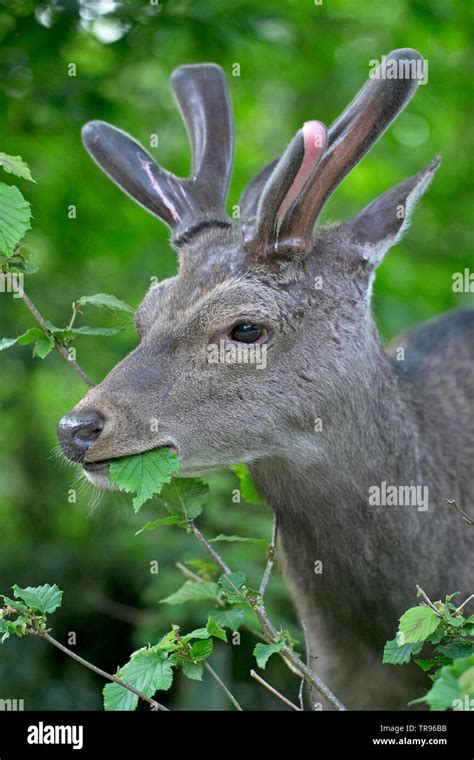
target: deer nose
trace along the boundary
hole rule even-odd
[[[67,415],[62,418],[58,425],[57,432],[60,445],[65,456],[69,459],[76,462],[83,462],[87,453],[99,436],[104,426],[105,420],[105,416],[95,409],[89,409]]]

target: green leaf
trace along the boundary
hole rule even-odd
[[[210,639],[211,635],[207,628],[203,627],[203,628],[196,629],[181,638],[181,642],[185,644],[190,642],[191,640],[196,639],[202,640],[205,639]]]
[[[187,521],[193,520],[201,514],[202,508],[208,498],[209,487],[198,479],[190,478],[181,478],[179,479],[174,479],[163,487],[159,496],[159,500],[172,515],[179,515]]]
[[[447,605],[443,605],[443,613],[445,617],[449,622],[449,624],[455,628],[461,628],[466,622],[464,618],[461,614],[457,615],[452,615]]]
[[[183,674],[188,678],[192,680],[202,681],[203,667],[202,663],[195,663],[188,660],[184,660],[180,662]]]
[[[440,626],[433,634],[426,639],[426,642],[428,642],[434,645],[438,644],[439,643],[443,640],[444,636],[444,632],[442,626]]]
[[[193,661],[203,661],[209,657],[213,650],[213,642],[211,637],[207,639],[199,640],[194,643],[191,647],[190,651],[190,655]]]
[[[244,608],[241,606],[233,605],[232,607],[225,609],[217,609],[210,612],[209,615],[216,623],[224,628],[228,628],[233,631],[237,631],[244,621]]]
[[[4,339],[0,339],[0,351],[4,350],[14,345],[18,342],[18,338],[2,338]]]
[[[121,490],[137,494],[133,499],[133,504],[136,512],[149,499],[160,492],[164,484],[170,482],[172,473],[176,473],[179,468],[179,462],[175,453],[169,449],[161,448],[136,455],[113,460],[109,467],[110,479]]]
[[[134,309],[127,303],[118,299],[112,295],[101,293],[91,295],[89,296],[83,296],[76,302],[81,305],[89,304],[108,309],[112,311],[123,311],[134,314]]]
[[[0,164],[7,173],[12,174],[20,178],[35,182],[32,176],[28,164],[19,156],[14,156],[1,152],[0,153]]]
[[[436,631],[441,621],[435,611],[428,607],[422,606],[419,606],[408,609],[401,617],[399,623],[399,639],[401,639],[403,644],[424,641]]]
[[[57,608],[61,606],[63,593],[56,584],[51,585],[45,584],[44,586],[21,588],[15,584],[13,587],[14,596],[21,599],[30,608],[45,614],[54,612]]]
[[[156,520],[151,522],[146,523],[142,528],[135,533],[135,537],[145,531],[153,530],[161,526],[172,525],[182,523],[182,519],[175,515],[169,515],[169,516],[162,518]]]
[[[220,569],[215,563],[209,562],[199,559],[194,559],[190,560],[185,560],[185,564],[193,568],[198,571],[198,574],[206,580],[211,580],[218,577],[220,573]]]
[[[224,628],[219,625],[212,617],[209,617],[206,628],[211,636],[222,640],[227,643],[227,636]]]
[[[219,592],[219,588],[216,583],[210,582],[200,582],[186,581],[182,587],[177,591],[160,601],[160,603],[175,604],[179,604],[190,601],[194,601],[211,600],[215,601]]]
[[[243,464],[238,464],[229,466],[230,470],[235,473],[239,481],[239,487],[242,498],[249,503],[258,505],[267,503],[256,488],[253,481],[247,465]]]
[[[414,659],[414,662],[425,672],[429,671],[430,670],[434,667],[439,664],[439,661],[435,659]]]
[[[429,691],[422,699],[429,705],[431,709],[436,711],[441,710],[445,710],[453,707],[454,700],[461,698],[457,679],[449,672],[442,668],[439,676]]]
[[[134,654],[129,662],[116,673],[117,677],[151,698],[159,690],[168,690],[172,684],[173,676],[172,665],[165,657],[163,652],[151,650],[140,650]],[[111,683],[106,685],[103,691],[104,699],[104,708],[108,711],[135,710],[139,697],[116,683]]]
[[[467,641],[464,639],[455,639],[445,644],[441,644],[435,649],[446,657],[450,657],[452,660],[456,660],[460,657],[467,657],[472,654],[474,654],[474,643],[471,641]]]
[[[123,331],[122,328],[112,328],[98,327],[82,326],[84,327],[74,328],[70,331],[74,334],[82,335],[101,336],[110,336],[115,335]]]
[[[272,644],[268,644],[258,643],[255,647],[253,653],[256,659],[258,667],[265,669],[267,663],[269,658],[274,654],[282,650],[286,643],[282,640]]]
[[[387,642],[384,648],[383,657],[383,664],[401,665],[409,662],[413,654],[418,654],[421,650],[424,642],[417,642],[406,644],[399,646],[396,637],[395,639]]]
[[[33,356],[43,359],[50,354],[53,349],[54,349],[55,343],[54,339],[50,336],[44,336],[35,343],[33,351]]]
[[[46,337],[45,332],[40,328],[34,327],[29,329],[24,333],[17,339],[18,343],[22,345],[27,345],[35,341],[40,340]]]
[[[12,255],[15,251],[15,249],[31,226],[31,210],[30,205],[25,199],[17,187],[0,183],[0,250],[8,255]]]
[[[12,607],[21,613],[28,611],[29,607],[23,602],[11,599],[4,595],[2,595],[5,605]]]
[[[248,543],[260,546],[266,550],[270,547],[270,543],[266,539],[246,537],[242,537],[238,535],[230,535],[221,534],[211,539],[209,539],[210,543],[215,542],[235,542]]]
[[[245,592],[245,587],[246,577],[243,572],[239,571],[226,574],[224,574],[219,578],[218,583],[225,595],[228,602],[233,603],[241,603],[243,600],[243,596]]]

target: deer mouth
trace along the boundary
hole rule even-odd
[[[136,452],[118,457],[111,457],[107,459],[95,461],[89,461],[85,460],[82,464],[84,472],[88,480],[94,485],[100,488],[108,490],[117,490],[117,486],[110,480],[109,473],[109,465],[118,459],[125,459],[147,453],[150,451],[158,449],[167,449],[173,451],[179,458],[179,449],[177,444],[169,442],[160,445],[144,451]]]
[[[92,462],[83,462],[83,469],[87,472],[102,474],[107,474],[108,470],[109,464],[111,460],[102,460],[104,461]]]

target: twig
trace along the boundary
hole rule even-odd
[[[337,697],[332,692],[322,679],[309,669],[286,643],[284,648],[278,653],[284,660],[289,668],[296,674],[305,678],[305,680],[329,702],[336,710],[343,711],[347,709]],[[276,641],[278,637],[278,633],[269,619],[266,613],[264,603],[262,598],[256,605],[254,600],[243,595],[252,605],[264,632],[272,641]],[[230,569],[193,523],[190,523],[191,528],[201,544],[213,558],[215,562],[221,569],[225,575],[231,573]]]
[[[112,675],[90,663],[78,655],[67,648],[53,637],[46,630],[32,628],[28,631],[45,639],[65,654],[97,674],[106,679],[116,683],[130,691],[143,700],[149,703],[155,710],[170,711],[165,706],[154,700],[149,697],[117,677]]]
[[[251,677],[255,679],[258,682],[279,699],[291,708],[296,711],[302,711],[302,709],[295,704],[289,700],[282,694],[269,684],[258,674],[252,669],[250,672]]]
[[[94,387],[94,384],[85,371],[80,366],[75,359],[72,358],[63,341],[54,339],[54,344],[57,351],[64,359],[76,372],[86,384],[90,388]],[[23,289],[21,292],[21,298],[38,323],[45,333],[49,335],[50,333],[46,322],[37,308],[32,302]]]
[[[455,610],[455,614],[459,614],[468,603],[473,599],[474,599],[474,594],[472,594]]]
[[[201,583],[205,581],[198,575],[192,571],[180,562],[176,562],[175,565],[183,574],[188,579]],[[258,630],[247,624],[243,624],[242,627],[246,630],[264,643],[272,643],[272,641],[270,640]],[[216,600],[220,607],[225,607],[226,605],[225,601],[219,598]]]
[[[309,637],[307,628],[305,622],[301,619],[301,626],[303,631],[305,643],[306,658],[306,662],[307,666],[311,669],[311,658]],[[304,690],[305,680],[303,677],[301,680],[299,692],[299,701],[301,709],[304,710]]]
[[[416,587],[418,594],[418,596],[422,596],[428,606],[436,613],[438,617],[442,617],[442,613],[440,611],[430,599],[422,588],[417,584],[416,583]]]
[[[474,525],[474,518],[469,515],[457,505],[456,501],[452,499],[445,499],[445,500],[448,504],[449,505],[454,507],[459,513],[464,521],[469,525]]]
[[[272,531],[271,544],[268,550],[268,556],[266,565],[259,591],[261,597],[263,597],[265,593],[271,574],[275,562],[276,554],[276,547],[278,531],[278,525],[276,515],[273,521]]]
[[[238,711],[244,711],[240,705],[236,699],[232,694],[228,688],[209,664],[208,662],[204,662],[204,667],[211,675],[214,679],[221,687],[231,702]]]
[[[201,532],[194,523],[195,522],[190,522],[189,524],[192,531],[195,536],[201,544],[212,557],[217,565],[219,566],[223,573],[227,575],[231,573],[230,569],[220,557],[211,545],[210,545]]]

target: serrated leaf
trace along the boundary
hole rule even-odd
[[[78,304],[83,305],[89,304],[94,306],[106,308],[112,311],[124,311],[133,314],[134,310],[130,305],[112,295],[101,293],[90,295],[91,296],[82,296],[77,302]]]
[[[244,608],[233,604],[231,608],[219,610],[219,609],[214,610],[209,613],[210,616],[216,623],[224,628],[228,628],[234,632],[237,631],[244,621]]]
[[[179,604],[190,601],[194,601],[211,600],[215,601],[219,592],[219,588],[217,584],[213,582],[200,582],[186,581],[182,587],[177,591],[160,601],[160,603],[175,604]]]
[[[182,519],[176,515],[169,515],[169,516],[152,521],[147,523],[139,530],[135,533],[135,537],[145,531],[153,530],[161,526],[172,525],[182,523]]]
[[[188,678],[192,680],[202,681],[203,668],[202,664],[197,662],[195,663],[187,660],[183,660],[180,664],[182,669],[183,674]]]
[[[268,660],[273,654],[277,653],[283,649],[286,643],[282,640],[272,644],[268,644],[258,643],[255,647],[253,653],[256,659],[258,667],[265,669]]]
[[[18,342],[18,338],[2,338],[4,339],[0,339],[0,351],[4,350],[14,345]]]
[[[223,591],[228,602],[233,603],[241,603],[243,600],[243,595],[245,591],[245,587],[246,577],[244,573],[239,571],[222,575],[217,582]]]
[[[43,359],[47,357],[52,350],[54,349],[55,343],[54,339],[50,336],[45,335],[34,344],[33,352],[33,356]]]
[[[401,617],[399,623],[399,633],[403,643],[410,643],[424,641],[438,629],[441,621],[435,611],[428,607],[422,606],[419,606],[408,609]]]
[[[180,516],[188,521],[193,520],[201,514],[203,506],[208,498],[209,487],[198,479],[190,478],[182,478],[178,479],[174,479],[169,483],[164,486],[159,495],[159,500],[171,514]]]
[[[164,653],[151,650],[141,650],[133,655],[130,661],[118,671],[117,675],[120,679],[149,697],[153,697],[156,691],[169,689],[172,683],[173,677],[172,665],[165,657]],[[135,710],[139,697],[116,683],[110,683],[105,686],[103,691],[104,699],[104,707],[106,711]]]
[[[33,609],[45,614],[53,612],[61,606],[63,593],[56,584],[51,585],[45,584],[38,587],[21,588],[15,584],[13,587],[14,596],[21,599],[29,608]]]
[[[237,535],[230,535],[221,534],[211,539],[209,539],[210,543],[217,542],[233,542],[248,543],[256,545],[261,547],[266,550],[270,547],[270,543],[265,539],[248,537],[244,537]]]
[[[12,255],[25,234],[31,228],[31,210],[30,205],[25,199],[17,187],[0,183],[0,251],[8,255]]]
[[[193,643],[190,650],[190,655],[193,661],[202,661],[208,658],[212,654],[213,648],[213,643],[212,638],[206,638],[208,639],[199,640]]]
[[[1,152],[0,153],[0,166],[8,173],[35,183],[28,165],[22,158],[21,156],[14,156]]]
[[[216,622],[212,617],[209,617],[206,627],[209,633],[212,637],[220,639],[227,643],[227,636],[225,631],[223,627]]]
[[[395,639],[387,642],[384,648],[383,657],[383,663],[395,665],[400,665],[408,663],[412,655],[420,652],[423,646],[423,642],[417,642],[406,644],[399,646],[396,637]]]
[[[231,465],[229,468],[237,477],[239,481],[239,486],[240,494],[246,502],[257,505],[266,504],[266,500],[261,495],[256,488],[254,484],[248,467],[244,464],[239,464],[235,465]]]
[[[170,482],[172,474],[177,472],[179,468],[179,460],[174,452],[165,448],[161,448],[136,455],[118,459],[112,460],[109,466],[110,479],[121,490],[137,494],[132,500],[136,513],[146,501],[159,493],[164,485]]]

